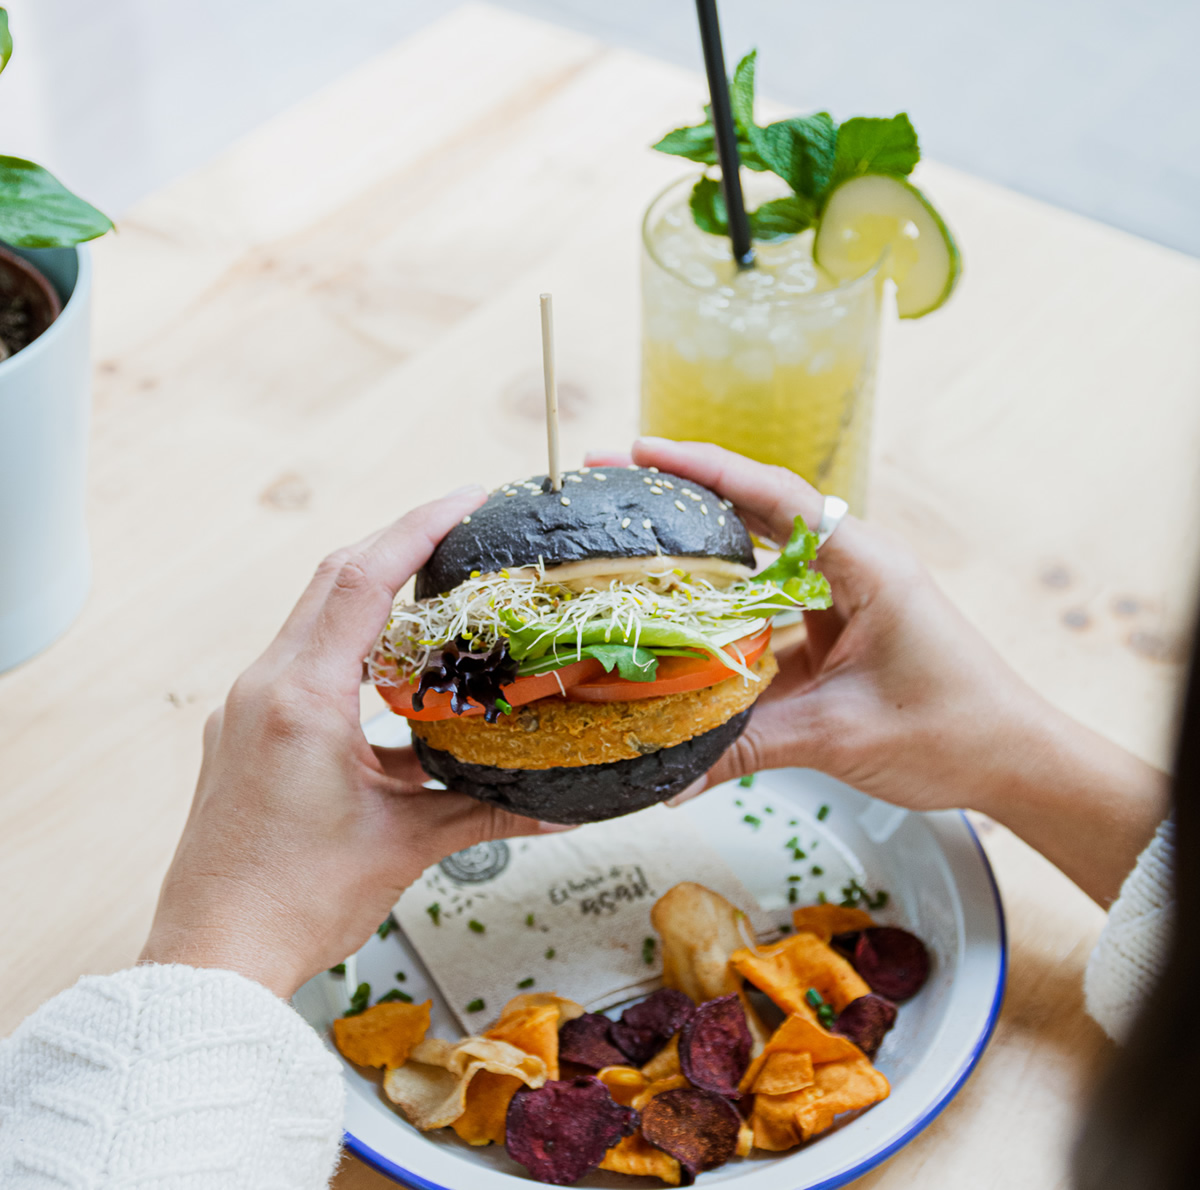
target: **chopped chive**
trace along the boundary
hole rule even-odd
[[[735,806],[739,808],[744,808],[744,801],[741,799],[735,799]]]
[[[792,884],[800,882],[803,878],[800,874],[792,874],[787,877],[787,881]]]
[[[425,911],[430,917],[435,926],[440,925],[441,908],[439,903],[435,902],[428,906]]]
[[[381,939],[385,939],[397,926],[393,918],[389,915],[377,928],[376,933]]]
[[[748,774],[741,777],[738,782],[739,786],[743,788],[749,788],[753,786],[755,778],[755,774]]]
[[[467,924],[469,929],[473,932],[480,934],[484,933],[486,929],[485,925],[474,919],[470,919]]]
[[[344,976],[346,972],[346,966],[345,962],[342,962],[329,969],[329,973],[338,976]]]
[[[773,807],[769,806],[764,806],[764,813],[771,814],[775,813]]]
[[[819,891],[817,898],[817,903],[823,905],[827,903],[827,897],[824,891]]]
[[[503,697],[497,697],[495,700],[495,704],[500,711],[506,715],[511,715],[513,712],[513,707]]]
[[[376,1002],[380,1004],[394,1002],[413,1003],[413,997],[409,994],[399,989],[391,989]]]
[[[869,910],[878,910],[884,908],[888,903],[890,899],[890,895],[888,891],[884,890],[878,890],[873,898],[867,902]]]
[[[779,928],[780,932],[785,934],[790,933],[792,928],[790,924],[780,924]]]
[[[398,982],[407,982],[407,976],[404,971],[395,971],[395,977]]]
[[[814,1009],[820,1009],[825,1003],[823,997],[815,988],[809,987],[805,994],[805,998],[809,1005]]]
[[[644,939],[642,947],[642,954],[643,962],[648,966],[653,964],[656,952],[657,942],[655,938],[649,936]]]
[[[811,875],[818,877],[824,875],[824,870],[821,866],[814,865],[811,869]]]
[[[525,926],[532,928],[535,924],[535,917],[533,913],[528,913],[525,918]]]
[[[788,902],[791,904],[795,904],[798,899],[798,891],[796,887],[793,886],[788,888]]]
[[[750,825],[756,829],[761,825],[761,819],[754,815],[750,814],[743,815],[742,821]]]
[[[831,1030],[835,1022],[833,1009],[830,1005],[826,1004],[820,1007],[817,1011],[818,1022],[827,1030]]]
[[[481,998],[475,998],[466,1005],[465,1011],[469,1013],[475,1013],[481,1011],[485,1008],[485,1001]]]
[[[524,989],[533,986],[535,982],[534,977],[526,977],[518,982],[516,985],[518,989]]]
[[[798,847],[793,849],[793,855],[792,857],[794,862],[798,862],[807,859],[807,853]]]
[[[556,954],[556,949],[552,947],[545,950],[545,959],[550,960],[554,959]]]
[[[816,816],[819,821],[824,821],[828,816],[830,812],[830,806],[827,804],[822,804],[818,810]]]
[[[799,847],[799,843],[798,836],[793,836],[784,844],[785,848],[795,849]]]
[[[794,818],[789,819],[787,825],[790,827],[794,827],[798,825],[798,820]]]
[[[359,1015],[365,1011],[368,1005],[370,996],[370,983],[363,982],[359,984],[352,996],[349,1009],[343,1015],[347,1017]]]

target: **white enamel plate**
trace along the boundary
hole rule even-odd
[[[794,768],[759,774],[752,787],[722,786],[681,808],[777,921],[787,921],[786,871],[793,858],[782,837],[798,835],[808,854],[799,901],[810,904],[821,890],[836,901],[849,873],[870,889],[886,888],[891,896],[878,920],[910,929],[925,942],[933,958],[931,978],[917,997],[901,1005],[897,1023],[878,1053],[877,1064],[891,1082],[891,1097],[801,1148],[784,1155],[755,1154],[699,1176],[697,1185],[736,1186],[738,1190],[832,1190],[866,1173],[920,1133],[959,1090],[978,1061],[994,1030],[1003,994],[1006,960],[1003,912],[987,859],[965,816],[954,811],[918,815],[894,809],[821,774]],[[345,1145],[360,1158],[399,1183],[422,1190],[528,1190],[534,1181],[498,1146],[471,1148],[448,1129],[422,1135],[385,1100],[379,1082],[346,1063]],[[346,978],[323,974],[299,989],[294,1005],[328,1042],[332,1021],[346,1010],[350,992],[360,979],[380,990],[394,986],[397,969],[406,972],[405,989],[418,1001],[433,998],[432,1036],[456,1037],[460,1031],[400,930],[383,939],[375,937],[351,960]],[[395,745],[407,734],[402,721],[386,714],[366,726],[373,743]],[[623,1190],[661,1182],[596,1171],[576,1185]]]

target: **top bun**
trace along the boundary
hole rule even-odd
[[[705,487],[673,475],[638,467],[603,466],[564,472],[561,492],[552,491],[546,475],[497,488],[483,505],[448,533],[416,578],[415,595],[419,600],[449,591],[477,572],[484,574],[541,563],[546,567],[598,558],[627,558],[653,556],[713,557],[754,566],[751,536],[730,504]]]

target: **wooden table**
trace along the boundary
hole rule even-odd
[[[192,792],[204,716],[266,642],[321,556],[432,493],[475,479],[491,484],[542,466],[537,293],[555,291],[567,462],[588,446],[626,444],[636,428],[638,219],[647,199],[682,167],[645,149],[664,129],[693,120],[702,95],[699,77],[493,8],[463,8],[269,123],[202,170],[144,201],[97,250],[96,388],[91,487],[96,586],[80,622],[50,651],[0,680],[0,1033],[84,972],[116,970],[135,959]],[[925,321],[886,328],[871,515],[910,539],[954,598],[1023,673],[1060,705],[1153,761],[1165,763],[1195,582],[1200,432],[1200,262],[929,163],[920,172],[966,248],[966,278],[951,305]],[[1003,829],[984,833],[1008,909],[1013,954],[1006,1006],[994,1042],[965,1090],[921,1137],[859,1184],[874,1187],[1063,1187],[1071,1138],[1105,1042],[1081,1009],[1080,975],[1103,916],[1077,889]],[[382,1186],[384,1179],[348,1159],[338,1187]]]

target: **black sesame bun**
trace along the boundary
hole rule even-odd
[[[601,558],[636,558],[656,555],[717,558],[751,567],[754,563],[751,538],[740,518],[720,496],[690,480],[644,468],[608,466],[565,472],[561,492],[552,491],[547,477],[541,476],[497,489],[480,508],[451,530],[416,577],[415,594],[419,600],[449,591],[476,572],[483,574],[541,563],[546,567]]]
[[[433,747],[414,732],[413,747],[424,770],[453,790],[542,821],[573,825],[608,819],[632,813],[673,797],[710,769],[743,732],[753,709],[749,707],[707,732],[640,757],[601,764],[526,770],[468,763]]]

